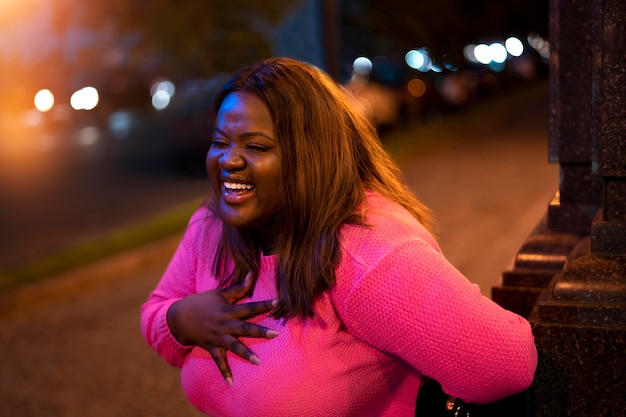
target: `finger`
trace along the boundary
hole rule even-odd
[[[226,333],[236,336],[250,337],[261,338],[265,338],[270,339],[278,336],[278,332],[272,329],[245,321],[233,321],[231,327],[230,325],[226,331]]]
[[[233,382],[232,373],[228,364],[226,357],[226,349],[219,347],[212,347],[207,349],[211,355],[215,362],[220,372],[224,378],[227,383],[231,386],[233,386]]]
[[[233,336],[226,347],[226,349],[234,353],[244,359],[245,359],[254,364],[259,364],[259,360],[257,356],[243,343]]]
[[[273,310],[277,303],[277,300],[264,300],[266,301],[261,301],[245,303],[236,305],[232,308],[231,312],[233,316],[241,320],[246,320],[271,311]]]
[[[243,282],[239,284],[233,285],[223,289],[220,291],[221,295],[225,298],[231,303],[237,302],[243,298],[249,293],[252,288],[253,278],[252,272],[248,272]]]

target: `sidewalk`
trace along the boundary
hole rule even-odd
[[[491,289],[501,277],[501,272],[509,268],[514,255],[545,213],[549,202],[558,188],[559,165],[548,163],[548,91],[543,95],[533,94],[530,100],[517,103],[508,103],[507,108],[498,110],[498,119],[459,126],[448,133],[447,128],[439,143],[413,158],[404,159],[402,147],[393,155],[399,161],[407,182],[414,192],[432,211],[439,224],[439,243],[446,257],[468,278],[479,285],[484,295],[491,296]]]
[[[38,417],[201,416],[187,402],[181,391],[177,370],[168,366],[146,346],[139,332],[139,307],[158,280],[178,242],[179,236],[173,236],[138,249],[20,289],[0,297],[0,357],[4,358],[0,372],[0,417]],[[487,123],[460,130],[463,138],[442,138],[440,143],[414,158],[397,155],[408,182],[415,192],[433,211],[439,222],[441,247],[450,261],[487,294],[524,240],[547,209],[547,205],[558,184],[558,167],[547,163],[547,95],[528,105],[523,114],[512,113],[495,124]]]
[[[156,283],[177,243],[179,236],[174,236],[139,249],[23,288],[12,295],[10,308],[0,312],[0,356],[4,360],[0,372],[0,417],[91,417],[152,416],[156,417],[201,416],[187,402],[181,391],[177,370],[167,365],[147,347],[139,331],[139,307]],[[8,299],[0,300],[4,307]]]

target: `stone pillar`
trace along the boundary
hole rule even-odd
[[[626,4],[623,0],[552,0],[550,29],[555,33],[551,36],[555,75],[561,82],[576,71],[579,83],[566,85],[558,81],[550,95],[556,105],[552,109],[551,156],[556,146],[561,167],[560,206],[547,216],[555,215],[555,223],[548,222],[548,229],[559,231],[567,230],[582,236],[587,228],[590,237],[580,239],[566,258],[563,268],[557,273],[541,296],[530,318],[534,330],[540,358],[534,385],[533,409],[535,417],[554,416],[624,416],[626,411]],[[582,50],[572,50],[570,43],[576,40],[583,46]],[[558,103],[569,102],[572,107],[568,109]],[[585,159],[591,155],[591,166]]]
[[[502,285],[493,289],[492,298],[500,304],[529,318],[533,326],[539,355],[539,364],[534,385],[517,416],[626,416],[626,0],[550,0],[550,121],[549,158],[560,166],[559,189],[549,204],[546,215],[516,255],[513,269],[503,273]]]
[[[513,270],[503,272],[501,285],[492,288],[492,298],[501,305],[525,317],[529,316],[541,292],[549,286],[554,274],[562,269],[568,256],[581,239],[589,235],[591,222],[601,200],[601,185],[597,176],[592,175],[592,90],[593,46],[591,41],[592,23],[590,18],[592,10],[591,0],[550,0],[550,76],[549,161],[559,164],[559,188],[548,205],[547,213],[515,256]]]

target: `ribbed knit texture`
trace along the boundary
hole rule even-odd
[[[503,309],[487,298],[443,257],[433,237],[401,207],[374,193],[367,193],[367,227],[349,225],[342,228],[342,248],[336,286],[316,301],[314,319],[273,320],[265,314],[250,321],[278,330],[279,336],[271,340],[241,338],[259,357],[261,365],[253,365],[233,354],[228,355],[234,381],[234,387],[227,386],[209,353],[202,349],[181,346],[171,335],[165,317],[171,304],[186,295],[215,288],[217,281],[210,270],[220,231],[220,223],[203,207],[194,214],[184,237],[161,281],[142,308],[142,331],[148,343],[170,364],[182,368],[182,388],[193,405],[212,417],[230,416],[245,417],[413,416],[420,377],[425,374],[439,381],[446,393],[471,402],[490,402],[523,390],[531,383],[538,360],[529,322]],[[275,278],[276,256],[262,257],[260,273],[253,296],[245,301],[276,299]]]

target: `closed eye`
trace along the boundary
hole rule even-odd
[[[265,152],[269,150],[270,148],[267,146],[255,144],[251,144],[247,146],[248,149],[254,152]]]
[[[223,147],[227,146],[227,142],[225,140],[216,138],[213,138],[211,142],[211,147]]]

